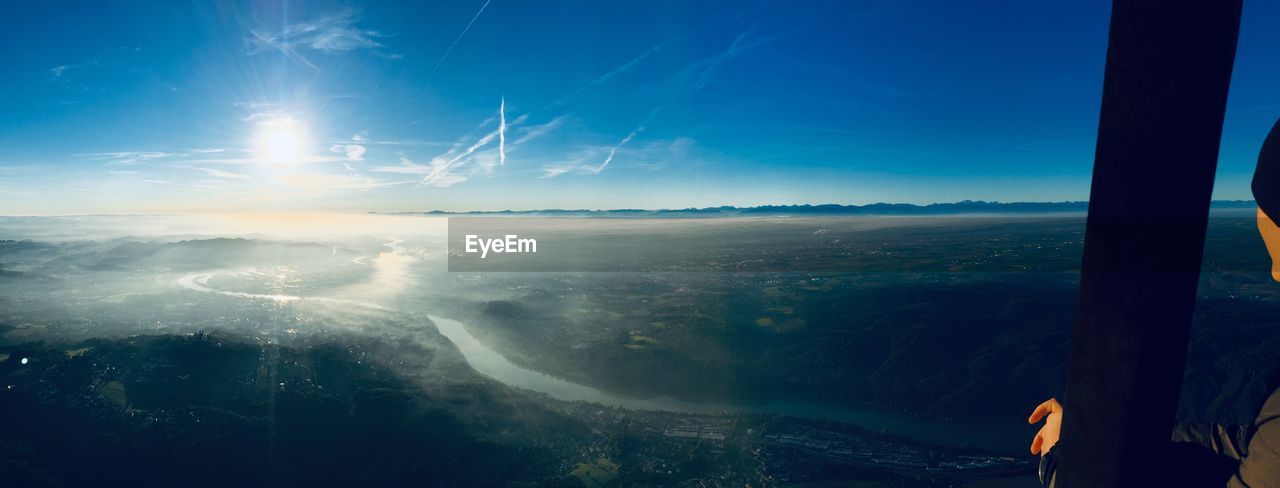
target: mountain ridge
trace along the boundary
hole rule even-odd
[[[875,203],[864,205],[820,204],[770,205],[743,207],[727,206],[673,209],[553,209],[474,211],[455,211],[433,210],[417,212],[368,212],[372,214],[393,215],[497,216],[514,215],[565,216],[670,217],[768,216],[773,215],[851,215],[884,216],[985,214],[1066,213],[1086,213],[1088,201],[1038,202],[964,201],[921,205],[905,203]],[[1256,202],[1249,200],[1219,200],[1211,202],[1211,210],[1256,208]]]

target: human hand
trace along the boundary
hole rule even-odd
[[[1045,423],[1036,435],[1030,447],[1030,453],[1044,455],[1059,441],[1063,411],[1063,407],[1054,397],[1038,405],[1028,419],[1028,424],[1034,424],[1044,419]]]
[[[1280,282],[1280,227],[1259,208],[1257,212],[1257,226],[1272,260],[1271,275],[1275,281]]]

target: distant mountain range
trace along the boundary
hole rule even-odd
[[[700,217],[814,215],[942,215],[975,214],[1085,213],[1088,205],[1086,201],[1063,202],[994,202],[965,200],[960,202],[923,205],[891,203],[876,203],[865,205],[820,204],[816,205],[770,205],[750,207],[725,206],[698,208],[648,210],[644,209],[617,209],[609,210],[561,209],[481,211],[454,212],[437,210],[421,212],[397,212],[392,215],[415,215],[470,216],[493,215],[586,216],[621,217]],[[1211,202],[1211,209],[1249,209],[1257,207],[1253,200],[1225,200]]]

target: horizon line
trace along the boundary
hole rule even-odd
[[[731,211],[774,209],[864,209],[870,207],[887,207],[924,209],[963,205],[1008,206],[1034,205],[1053,206],[1087,206],[1088,200],[1038,201],[1012,201],[960,200],[947,202],[936,202],[924,204],[912,203],[878,202],[863,204],[815,203],[791,204],[768,204],[745,206],[727,205],[700,207],[666,208],[647,209],[643,208],[598,208],[594,209],[580,208],[575,209],[563,208],[512,209],[490,210],[443,210],[439,209],[398,211],[322,210],[261,211],[251,210],[210,210],[143,212],[134,211],[52,214],[0,214],[0,218],[98,217],[126,217],[231,214],[257,214],[268,215],[291,214],[438,215],[559,212],[600,213],[618,212],[651,213]],[[1238,209],[1256,206],[1256,200],[1211,200],[1210,207]]]

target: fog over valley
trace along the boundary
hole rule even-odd
[[[575,248],[581,263],[613,263],[616,253],[596,242],[650,235],[690,248],[654,253],[656,271],[448,272],[447,218],[429,216],[311,215],[292,219],[269,215],[0,218],[0,362],[7,373],[6,393],[40,397],[69,409],[106,408],[130,419],[213,415],[196,405],[252,417],[259,403],[333,401],[356,409],[370,394],[399,390],[411,404],[453,419],[460,439],[480,439],[496,454],[540,445],[557,462],[516,464],[519,478],[548,480],[591,468],[601,452],[630,462],[674,462],[665,448],[687,435],[709,449],[685,467],[752,476],[756,448],[780,456],[809,442],[824,446],[831,463],[883,473],[912,473],[916,454],[885,464],[859,455],[856,445],[887,443],[882,450],[911,452],[924,456],[991,456],[987,461],[955,462],[946,475],[971,480],[1027,472],[1020,451],[1030,427],[1023,423],[1025,404],[1060,393],[1084,221],[1077,215],[944,217],[736,217],[681,220],[550,218],[557,238],[548,242]],[[1280,339],[1267,319],[1280,308],[1280,294],[1266,284],[1264,254],[1240,243],[1252,223],[1240,213],[1216,213],[1211,226],[1197,323],[1236,329],[1238,333],[1195,334],[1181,411],[1185,417],[1235,420],[1248,415],[1250,401],[1262,398],[1265,380],[1247,373],[1248,366],[1216,361],[1210,351],[1229,346],[1243,351],[1242,360],[1277,363],[1265,351]],[[533,225],[493,216],[489,225]],[[562,427],[595,434],[564,438]],[[439,468],[462,477],[463,465]]]

